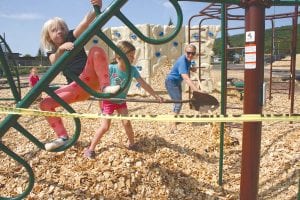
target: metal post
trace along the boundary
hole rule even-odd
[[[293,114],[294,112],[294,107],[295,93],[295,89],[296,63],[296,59],[297,41],[297,34],[298,16],[298,5],[295,5],[294,11],[293,22],[293,27],[291,49],[291,70],[290,85],[289,89],[290,97],[291,101],[290,114]]]
[[[227,27],[228,23],[227,18],[227,8],[226,4],[223,3],[221,9],[222,11],[221,16],[221,20],[222,34],[221,32],[222,38],[222,53],[221,72],[222,70],[221,77],[221,114],[225,115],[226,114],[227,96],[227,49]],[[223,184],[223,168],[224,148],[223,150],[224,144],[224,140],[225,124],[223,121],[220,125],[220,149],[219,170],[219,177],[218,184],[221,185]]]
[[[262,114],[262,92],[264,72],[264,41],[265,19],[265,14],[266,0],[243,0],[241,1],[245,8],[245,25],[246,29],[245,38],[245,71],[244,78],[245,82],[244,107],[244,114]],[[241,174],[240,191],[240,200],[256,200],[258,195],[259,172],[260,156],[261,136],[262,122],[243,122],[243,129],[242,152]]]

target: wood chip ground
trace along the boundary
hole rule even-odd
[[[2,138],[2,142],[29,163],[35,173],[35,182],[33,190],[26,199],[30,200],[41,199],[95,199],[112,200],[119,199],[130,200],[187,199],[194,200],[239,199],[242,141],[242,123],[227,123],[225,130],[223,185],[218,186],[219,172],[219,123],[179,123],[177,133],[171,134],[168,122],[154,122],[132,121],[136,139],[139,149],[138,153],[127,149],[127,139],[120,121],[113,121],[109,131],[96,147],[96,160],[89,160],[83,157],[83,151],[88,145],[96,130],[100,125],[100,119],[82,119],[82,130],[79,140],[74,146],[63,152],[54,153],[45,151],[40,149],[14,129],[10,129]],[[260,171],[259,178],[259,199],[269,200],[291,200],[297,198],[300,170],[300,123],[278,122],[263,122],[262,127]],[[27,185],[28,175],[22,167],[0,150],[0,196],[13,197],[21,193]],[[43,117],[28,117],[20,117],[20,123],[31,133],[41,141],[45,142],[54,138],[54,134]],[[171,114],[172,104],[127,103],[131,114]],[[279,93],[273,95],[273,99],[267,101],[263,109],[263,113],[289,113],[290,103],[287,94]],[[99,113],[98,103],[94,101],[87,101],[73,104],[73,108],[80,113]],[[169,98],[164,89],[164,79],[168,68],[162,68],[153,79],[153,88],[158,91],[164,98]],[[228,98],[228,105],[242,108],[243,104],[238,93],[230,92]],[[296,87],[294,113],[300,113],[300,87],[297,82]],[[66,126],[71,133],[74,128],[73,121],[69,119],[64,119]],[[184,105],[182,114],[198,114],[197,111],[190,110],[188,105]],[[230,76],[243,77],[243,72],[238,70],[229,70]],[[242,113],[242,109],[228,109],[229,114]],[[60,74],[53,83],[63,83],[64,80]],[[1,95],[10,96],[10,90],[1,89]],[[220,70],[213,70],[216,81],[220,76]],[[14,106],[12,103],[1,101],[0,106]],[[30,88],[25,87],[21,89],[25,95]],[[212,94],[220,99],[220,93],[216,91]],[[38,109],[38,104],[33,104],[31,108]],[[6,115],[0,114],[0,121],[4,119]],[[26,82],[26,77],[21,80]]]

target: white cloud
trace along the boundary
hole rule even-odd
[[[153,0],[151,1],[155,4],[166,8],[169,9],[173,8],[173,5],[167,0]]]
[[[163,6],[168,9],[174,9],[174,7],[168,0],[167,2],[163,2]]]
[[[40,19],[44,18],[42,16],[38,14],[28,13],[12,14],[6,14],[2,13],[1,15],[0,13],[0,18],[10,19],[21,20],[33,20]]]

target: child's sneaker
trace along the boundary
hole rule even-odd
[[[66,144],[68,140],[68,138],[65,138],[61,137],[51,142],[45,144],[45,148],[47,151],[51,151]]]
[[[84,157],[85,157],[89,159],[95,159],[95,151],[91,150],[90,150],[88,148],[84,150]]]
[[[120,85],[116,85],[114,86],[107,86],[103,88],[103,93],[109,93],[113,94],[119,91],[120,89]]]

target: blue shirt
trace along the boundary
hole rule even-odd
[[[189,74],[189,71],[191,66],[191,62],[187,60],[186,56],[184,55],[182,55],[182,56],[178,58],[171,70],[167,77],[168,80],[171,80],[181,82],[183,81],[183,77],[182,79],[181,74]]]
[[[124,88],[128,75],[126,71],[122,71],[119,69],[117,64],[110,64],[109,67],[110,83],[112,86],[116,85],[120,85],[122,89],[123,88]],[[136,67],[132,66],[131,67],[131,78],[129,81],[129,83],[125,89],[119,94],[114,98],[120,98],[125,99],[129,90],[132,81],[132,77],[136,79],[140,77],[140,75]],[[116,103],[118,103],[117,102],[113,101]],[[118,102],[120,103],[122,103],[123,102]]]

